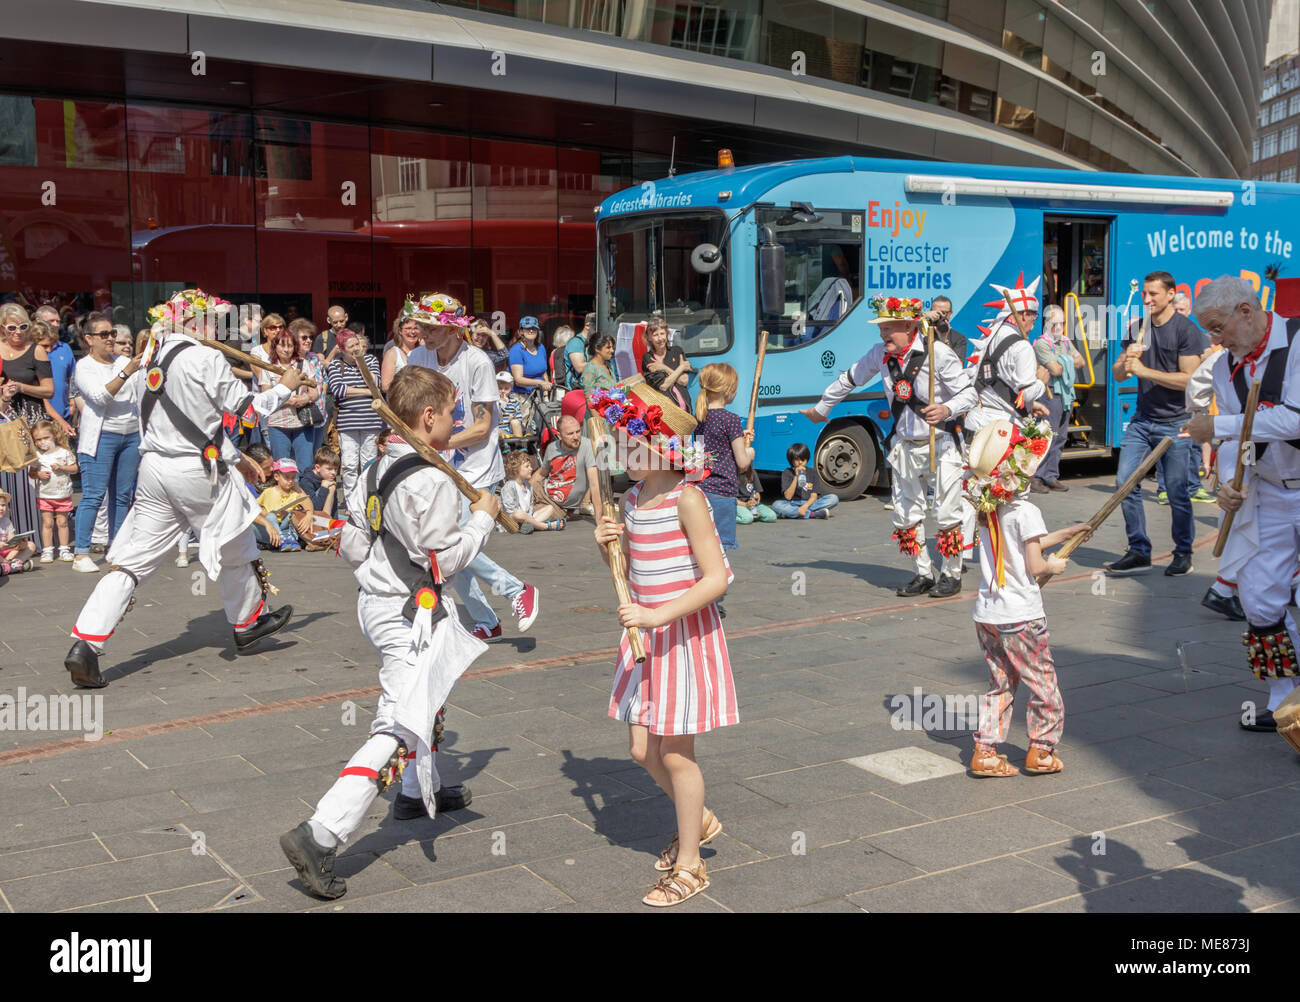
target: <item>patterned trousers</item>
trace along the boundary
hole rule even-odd
[[[1027,721],[1030,746],[1050,751],[1057,745],[1063,732],[1064,708],[1049,645],[1049,635],[1044,618],[1031,621],[1007,624],[975,623],[977,633],[990,673],[991,690],[981,698],[979,726],[974,739],[981,744],[996,745],[1007,741],[1016,690],[1022,680],[1031,692],[1027,708]]]

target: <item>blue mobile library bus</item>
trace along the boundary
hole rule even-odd
[[[1065,307],[1068,335],[1089,363],[1078,374],[1078,396],[1064,457],[1105,456],[1118,446],[1135,406],[1136,379],[1115,385],[1110,371],[1128,324],[1141,316],[1141,295],[1130,292],[1151,271],[1167,270],[1190,296],[1219,274],[1240,275],[1254,285],[1269,308],[1274,277],[1292,275],[1300,243],[1300,190],[1295,185],[844,157],[733,167],[657,180],[609,197],[597,209],[597,324],[627,347],[628,332],[655,312],[662,313],[696,370],[711,362],[727,362],[738,371],[741,386],[733,409],[747,410],[762,330],[769,332],[756,421],[756,469],[766,473],[786,468],[785,450],[796,441],[808,444],[822,488],[853,499],[882,477],[882,447],[891,419],[879,380],[861,388],[833,410],[831,423],[815,425],[800,414],[878,338],[867,301],[877,292],[953,301],[952,328],[972,341],[983,337],[977,326],[994,316],[992,282],[1011,286],[1022,272],[1026,286],[1041,272],[1040,300]]]

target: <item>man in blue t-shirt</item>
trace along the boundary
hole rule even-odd
[[[582,389],[581,375],[587,361],[586,355],[588,339],[596,332],[596,316],[593,312],[587,314],[582,331],[570,339],[564,347],[565,362],[566,385],[569,390]]]
[[[1166,435],[1174,441],[1160,462],[1172,512],[1174,555],[1165,575],[1184,575],[1192,570],[1191,556],[1194,528],[1188,466],[1194,461],[1191,438],[1179,438],[1180,430],[1189,418],[1185,396],[1186,383],[1198,365],[1208,340],[1194,322],[1174,310],[1175,282],[1171,274],[1159,270],[1146,276],[1143,287],[1144,335],[1138,344],[1136,324],[1131,327],[1120,357],[1113,365],[1112,376],[1119,383],[1135,375],[1138,379],[1137,409],[1123,436],[1116,482],[1122,484]],[[1107,573],[1117,576],[1144,572],[1150,568],[1152,544],[1146,532],[1144,509],[1139,486],[1122,501],[1129,547],[1121,559],[1105,564]]]

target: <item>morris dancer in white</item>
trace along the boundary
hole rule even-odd
[[[1219,491],[1220,508],[1237,512],[1220,563],[1219,576],[1236,582],[1249,629],[1243,638],[1250,668],[1269,687],[1266,711],[1244,716],[1240,726],[1251,731],[1277,731],[1273,712],[1297,684],[1296,646],[1300,643],[1295,621],[1287,609],[1300,546],[1300,351],[1293,350],[1300,319],[1289,320],[1261,308],[1258,295],[1250,284],[1237,277],[1223,276],[1206,285],[1196,297],[1194,311],[1202,328],[1212,336],[1221,336],[1225,350],[1216,355],[1212,371],[1219,416],[1196,416],[1184,426],[1184,433],[1199,442],[1220,438],[1219,470],[1233,469],[1239,449],[1244,407],[1252,380],[1261,379],[1259,402],[1252,430],[1254,458],[1240,492],[1233,490],[1230,478],[1224,479]]]
[[[971,350],[975,358],[974,383],[979,403],[965,417],[966,432],[973,433],[992,421],[1004,419],[1019,422],[1030,416],[1049,416],[1047,405],[1038,399],[1046,394],[1046,387],[1037,378],[1038,363],[1033,348],[1006,306],[1004,298],[983,304],[1000,307],[997,316],[982,331],[988,331],[987,338]],[[997,293],[1009,295],[1021,324],[1028,330],[1037,322],[1039,303],[1036,293],[1039,277],[1026,289],[1022,272],[1013,288],[990,283]]]
[[[962,499],[963,460],[955,429],[957,419],[977,402],[969,374],[953,351],[941,342],[934,343],[935,401],[928,401],[930,372],[926,341],[920,333],[921,300],[880,296],[871,299],[882,340],[829,387],[816,407],[801,412],[815,423],[825,422],[833,406],[879,374],[890,402],[894,426],[886,446],[891,478],[895,538],[901,553],[915,558],[915,577],[896,593],[902,597],[924,594],[942,598],[960,592],[964,542],[962,521],[973,520],[973,508]],[[938,527],[936,542],[942,561],[942,573],[937,582],[925,538],[927,488],[933,483]],[[929,471],[929,426],[935,426],[936,473],[932,481]]]
[[[92,688],[106,687],[97,663],[106,643],[129,608],[136,588],[173,553],[181,536],[193,529],[200,538],[199,558],[210,580],[219,581],[223,608],[233,629],[237,652],[244,653],[288,623],[293,610],[289,605],[268,613],[266,576],[259,560],[252,525],[259,512],[243,479],[263,481],[262,471],[235,448],[226,433],[225,415],[242,416],[250,410],[265,416],[278,409],[301,383],[301,374],[288,369],[278,384],[255,396],[233,374],[222,353],[198,345],[205,313],[229,311],[230,304],[195,289],[184,290],[151,311],[155,343],[106,385],[109,393],[117,393],[125,379],[141,379],[140,462],[135,500],[106,558],[110,567],[81,610],[71,634],[76,641],[64,661],[76,685]]]

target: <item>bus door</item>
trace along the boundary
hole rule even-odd
[[[1110,428],[1110,416],[1116,412],[1108,405],[1110,377],[1108,339],[1119,334],[1111,329],[1111,293],[1110,242],[1111,220],[1107,218],[1046,216],[1044,222],[1044,276],[1043,302],[1061,306],[1065,312],[1066,332],[1076,350],[1085,357],[1085,365],[1075,373],[1076,400],[1068,424],[1068,438],[1061,458],[1067,459],[1109,455],[1111,438],[1118,436],[1119,428]]]

